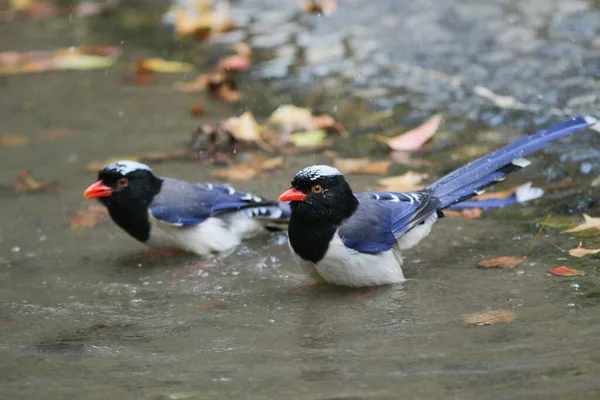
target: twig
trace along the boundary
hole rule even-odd
[[[551,214],[549,214],[545,220],[543,224],[538,232],[536,236],[532,242],[527,252],[523,257],[525,260],[533,248],[537,240],[540,236],[544,228],[549,220],[551,216]]]

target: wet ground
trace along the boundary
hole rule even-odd
[[[199,101],[207,106],[206,121],[214,122],[237,113],[242,108],[211,101],[203,95],[175,94],[172,84],[178,77],[162,76],[152,85],[144,87],[122,83],[135,59],[159,54],[181,59],[211,58],[206,46],[173,44],[161,30],[136,25],[122,16],[96,21],[17,22],[0,24],[0,50],[40,49],[85,44],[124,44],[126,51],[116,67],[96,72],[60,72],[0,79],[0,134],[17,133],[33,138],[31,145],[0,149],[0,182],[11,182],[21,169],[31,169],[41,181],[56,179],[64,186],[62,192],[15,194],[5,187],[0,194],[0,398],[105,398],[192,399],[215,398],[379,399],[591,399],[600,396],[598,257],[572,258],[539,239],[526,261],[513,270],[482,270],[474,267],[481,258],[524,255],[546,214],[553,213],[553,220],[579,220],[575,208],[597,216],[596,192],[588,183],[596,176],[598,140],[591,130],[532,158],[536,163],[505,186],[531,180],[545,188],[557,167],[580,184],[574,190],[551,193],[539,201],[486,214],[479,220],[443,219],[423,246],[406,254],[406,284],[378,289],[369,299],[354,299],[360,292],[329,288],[299,291],[296,287],[309,283],[289,258],[285,234],[249,241],[221,264],[197,268],[198,256],[147,256],[144,248],[108,221],[88,230],[70,231],[64,221],[87,205],[80,194],[96,176],[81,169],[86,162],[182,147],[198,122],[188,115],[190,104]],[[256,31],[273,40],[288,29],[294,32],[293,40],[355,30],[378,49],[375,54],[396,53],[386,64],[410,66],[393,73],[405,83],[395,87],[381,72],[355,74],[350,81],[311,75],[327,62],[313,53],[304,67],[304,49],[282,81],[244,80],[247,105],[260,116],[289,101],[335,113],[354,135],[407,127],[436,110],[446,111],[449,118],[435,143],[419,155],[438,162],[431,172],[437,175],[474,155],[464,147],[502,144],[513,138],[557,116],[543,111],[503,110],[466,91],[412,73],[420,66],[477,81],[477,70],[486,75],[478,83],[525,103],[550,104],[558,110],[568,106],[587,113],[597,106],[549,100],[553,94],[571,98],[561,85],[568,76],[552,75],[558,59],[583,87],[593,93],[597,77],[581,73],[595,63],[582,63],[583,57],[591,57],[597,26],[590,33],[564,21],[576,17],[596,21],[600,15],[576,1],[533,1],[522,7],[513,2],[381,2],[380,12],[344,2],[334,18],[300,16],[262,1],[244,2],[232,10],[248,26],[220,41],[235,41],[250,34],[250,42],[259,47]],[[282,191],[299,167],[329,158],[307,155],[288,158],[289,166],[235,186],[273,198]],[[151,164],[158,174],[200,181],[211,180],[209,167],[188,160]],[[462,315],[492,309],[514,311],[514,323],[483,327],[465,327]],[[589,249],[600,247],[594,233],[571,238],[551,224],[544,234],[563,248],[574,248],[581,239]],[[377,66],[380,56],[348,53],[353,40],[340,39],[347,60],[340,73]],[[529,23],[537,39],[534,52],[501,59],[502,46],[526,46],[529,41],[519,40]],[[581,278],[556,278],[546,271],[563,264],[587,274]],[[75,135],[55,141],[36,140],[38,134],[52,129],[70,130]],[[364,148],[358,138],[334,145],[341,152],[360,155]],[[556,37],[551,27],[570,27],[585,37]],[[268,51],[251,76],[258,77],[276,58]],[[539,58],[537,50],[557,51],[562,48],[574,57]],[[355,189],[371,188],[373,177],[351,176]],[[518,31],[501,42],[498,33],[508,24]],[[356,28],[360,23],[382,21],[376,29]],[[397,26],[385,22],[386,15],[399,17]],[[446,42],[448,53],[431,46]],[[272,50],[282,52],[282,43],[275,43]],[[290,25],[272,30],[289,19]]]

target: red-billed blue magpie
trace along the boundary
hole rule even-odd
[[[422,190],[410,192],[354,192],[342,174],[333,167],[321,165],[307,167],[296,174],[291,188],[279,196],[279,201],[290,201],[291,215],[288,229],[290,246],[293,254],[304,270],[317,280],[348,287],[361,287],[396,283],[404,281],[401,251],[412,248],[430,233],[432,226],[443,214],[443,210],[480,194],[486,188],[504,179],[506,175],[527,166],[530,162],[522,157],[542,148],[552,141],[599,122],[591,117],[578,117],[525,137],[469,163],[443,177]]]
[[[97,198],[108,210],[114,222],[134,238],[151,247],[182,250],[202,255],[230,250],[243,240],[274,229],[285,229],[289,216],[289,204],[265,200],[250,193],[240,192],[228,185],[205,183],[190,183],[180,180],[156,176],[148,166],[138,162],[123,160],[108,165],[98,172],[98,180],[84,191],[84,198],[89,199]]]

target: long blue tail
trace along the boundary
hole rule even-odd
[[[425,190],[440,199],[439,209],[444,209],[474,196],[487,187],[503,179],[507,175],[526,166],[531,162],[521,158],[544,147],[552,141],[569,135],[574,132],[592,125],[598,122],[595,118],[587,116],[579,117],[552,126],[544,130],[539,131],[532,135],[526,136],[502,148],[490,153],[459,168],[428,186]]]

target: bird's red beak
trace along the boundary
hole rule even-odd
[[[290,188],[279,196],[278,200],[281,201],[303,201],[307,196],[307,195],[299,191],[294,188]]]
[[[83,196],[87,199],[91,199],[110,196],[115,190],[105,185],[104,185],[102,180],[99,180],[91,185],[84,191]]]

